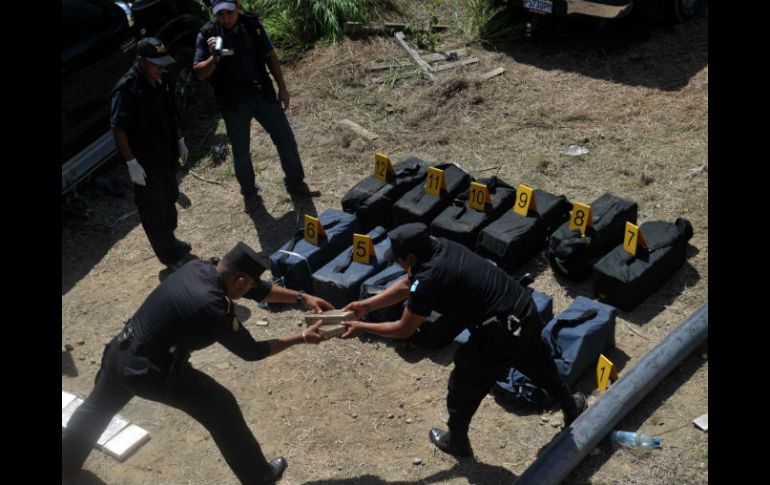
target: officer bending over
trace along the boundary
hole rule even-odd
[[[408,299],[400,321],[386,323],[344,322],[350,328],[340,338],[351,338],[366,332],[393,338],[409,338],[433,310],[465,324],[472,334],[467,342],[459,347],[454,356],[455,366],[449,377],[447,403],[449,415],[448,432],[435,428],[430,430],[429,440],[444,452],[457,456],[470,456],[472,452],[468,436],[469,424],[484,397],[511,366],[519,369],[551,394],[559,403],[564,414],[565,425],[569,425],[587,406],[585,396],[579,393],[572,395],[566,383],[562,380],[545,344],[539,336],[544,325],[538,314],[529,289],[523,287],[503,270],[461,245],[443,238],[431,237],[425,224],[409,223],[390,230],[391,247],[385,255],[386,259],[395,261],[409,273],[380,294],[346,305],[345,310],[352,310],[359,319],[372,311],[390,306]]]
[[[62,437],[62,477],[64,483],[72,483],[92,448],[115,414],[135,396],[167,404],[187,413],[207,429],[230,467],[241,483],[251,485],[271,483],[280,478],[286,466],[286,460],[280,457],[268,462],[250,430],[232,393],[205,373],[193,368],[189,361],[190,353],[218,342],[244,360],[255,361],[274,355],[295,344],[304,343],[318,344],[324,339],[316,332],[320,321],[297,335],[256,342],[235,316],[233,300],[243,297],[271,302],[300,302],[315,312],[333,309],[332,305],[320,298],[280,287],[259,279],[264,269],[253,249],[240,242],[216,264],[210,261],[192,260],[171,275],[151,293],[117,336],[106,346],[92,392],[72,416]]]

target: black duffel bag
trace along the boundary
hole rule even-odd
[[[557,227],[569,218],[570,205],[565,196],[557,196],[540,190],[534,189],[537,210],[530,209],[526,217],[520,215],[512,210],[505,213],[482,230],[479,235],[476,247],[476,253],[495,262],[499,267],[512,274],[517,270],[531,257],[546,246],[549,234]]]
[[[635,202],[621,198],[611,193],[605,193],[591,204],[592,226],[586,228],[585,236],[581,236],[579,229],[569,230],[569,221],[562,224],[551,236],[546,254],[554,271],[575,280],[582,280],[590,276],[593,264],[606,254],[618,244],[623,242],[626,221],[636,223],[638,207]]]
[[[468,203],[470,188],[464,191],[458,195],[449,207],[439,214],[430,225],[430,233],[435,236],[449,239],[464,245],[474,251],[479,233],[486,226],[512,208],[515,201],[516,189],[494,176],[487,178],[482,178],[477,181],[487,186],[492,201],[485,203],[485,210],[482,212],[469,207]]]
[[[428,164],[417,157],[410,157],[394,166],[395,175],[388,173],[385,182],[371,175],[362,180],[352,187],[343,197],[341,203],[344,211],[356,215],[360,222],[361,230],[367,232],[378,225],[389,229],[393,224],[393,204],[407,192],[425,180]]]
[[[692,224],[686,219],[678,218],[675,223],[660,221],[644,222],[639,229],[647,244],[646,248],[638,244],[636,257],[625,251],[622,244],[617,246],[593,266],[593,291],[596,298],[626,311],[630,311],[654,292],[685,263],[687,243],[693,235]]]
[[[468,188],[470,183],[473,179],[470,175],[457,165],[451,163],[437,164],[435,168],[443,170],[446,183],[446,190],[442,189],[439,197],[426,193],[425,184],[417,185],[398,200],[393,207],[394,226],[415,222],[420,222],[428,226],[435,217],[450,204],[455,197],[462,191]]]

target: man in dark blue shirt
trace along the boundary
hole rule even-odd
[[[280,65],[272,44],[257,15],[240,10],[240,3],[234,0],[212,0],[211,6],[215,19],[204,25],[197,36],[193,70],[195,77],[200,80],[209,79],[221,111],[232,147],[235,174],[240,186],[246,212],[251,213],[259,207],[259,187],[256,183],[250,152],[250,128],[252,118],[256,119],[268,133],[277,149],[284,174],[284,185],[290,194],[304,197],[321,195],[316,191],[310,189],[304,181],[304,174],[294,134],[284,111],[289,108],[290,95],[285,83]],[[278,86],[277,98],[268,70],[272,73]],[[217,45],[217,39],[221,39],[221,50]]]
[[[443,238],[433,238],[424,224],[412,223],[397,227],[390,232],[391,247],[384,257],[395,261],[409,273],[378,295],[347,305],[344,310],[353,310],[357,318],[362,318],[369,312],[408,300],[400,321],[385,323],[345,322],[350,328],[341,338],[351,338],[366,332],[393,338],[409,338],[433,310],[465,323],[472,333],[470,339],[456,351],[454,358],[455,367],[450,375],[447,399],[449,433],[435,428],[429,432],[429,439],[443,451],[456,456],[470,456],[472,452],[468,436],[469,424],[479,405],[498,379],[511,367],[519,369],[550,393],[561,405],[567,426],[586,408],[586,399],[580,392],[573,395],[559,374],[556,366],[540,336],[543,325],[531,296],[531,292],[495,265],[463,246]]]
[[[96,442],[115,414],[135,396],[167,404],[185,412],[198,421],[209,431],[230,467],[243,485],[272,483],[280,477],[287,463],[281,456],[268,463],[247,425],[233,394],[206,374],[193,368],[188,360],[191,353],[217,342],[245,360],[254,361],[274,355],[295,344],[304,343],[319,344],[323,339],[317,331],[320,321],[297,335],[256,342],[235,315],[233,300],[243,297],[271,302],[300,303],[317,313],[334,308],[328,302],[317,297],[277,286],[258,278],[264,270],[254,250],[240,242],[219,262],[193,260],[174,273],[152,292],[115,338],[106,346],[93,391],[72,416],[62,436],[62,476],[65,481],[73,480]]]

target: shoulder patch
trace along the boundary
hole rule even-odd
[[[415,292],[419,284],[419,280],[415,280],[411,286],[410,288],[410,292]]]

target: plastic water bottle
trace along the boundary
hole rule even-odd
[[[635,446],[645,448],[653,448],[662,446],[659,438],[652,438],[646,435],[634,432],[626,431],[620,431],[616,430],[611,432],[610,438],[613,443],[628,446]]]

